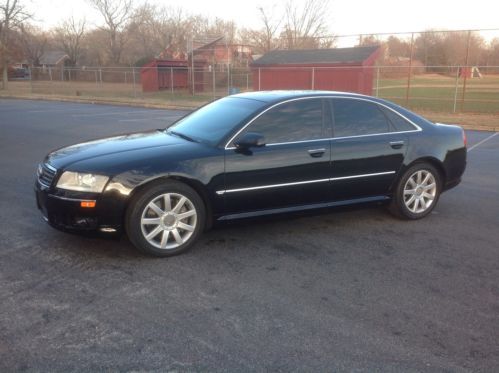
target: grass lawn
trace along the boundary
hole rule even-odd
[[[428,74],[426,75],[417,75],[411,78],[411,85],[409,91],[409,100],[406,99],[407,93],[407,78],[393,79],[380,79],[378,88],[373,88],[373,96],[378,92],[378,97],[387,99],[417,111],[421,110],[439,112],[454,113],[454,101],[456,96],[456,112],[487,113],[495,113],[499,114],[499,76],[493,75],[485,76],[482,78],[467,79],[467,84],[463,102],[463,87],[464,79],[458,79],[456,90],[456,79],[452,77],[442,76],[435,74]]]

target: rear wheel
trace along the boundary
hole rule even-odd
[[[408,169],[399,181],[390,206],[390,211],[398,217],[409,219],[419,219],[424,217],[432,211],[436,204],[440,195],[441,189],[441,176],[437,169],[431,165],[426,163],[422,163],[415,165]]]
[[[126,221],[126,228],[130,241],[141,251],[157,256],[170,256],[179,254],[189,249],[196,240],[204,227],[205,217],[205,208],[203,202],[197,193],[187,185],[174,181],[169,181],[164,183],[155,185],[142,191],[131,203],[127,212]]]

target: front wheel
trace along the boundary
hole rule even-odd
[[[126,228],[129,239],[137,248],[146,253],[162,257],[180,254],[192,246],[203,229],[205,220],[205,208],[203,202],[197,193],[187,185],[174,181],[169,181],[164,183],[155,185],[144,190],[131,202],[126,217]]]
[[[407,170],[398,183],[390,206],[390,211],[398,217],[413,220],[423,218],[431,212],[437,203],[441,190],[441,179],[440,174],[436,168],[429,164],[421,163],[413,166]]]

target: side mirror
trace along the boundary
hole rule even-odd
[[[252,147],[261,147],[265,146],[265,139],[263,135],[259,133],[251,132],[247,132],[235,141],[234,144],[238,149],[248,149]]]

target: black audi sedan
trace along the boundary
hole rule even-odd
[[[49,224],[64,231],[79,231],[124,232],[138,249],[157,256],[168,256],[178,254],[191,247],[202,232],[220,221],[379,201],[386,201],[392,214],[405,219],[419,219],[429,214],[435,206],[441,193],[459,184],[466,165],[466,140],[464,131],[459,126],[435,124],[393,103],[372,97],[349,93],[314,91],[270,91],[239,94],[222,98],[204,106],[182,118],[169,128],[102,139],[74,145],[51,152],[38,167],[35,190],[38,207]]]

